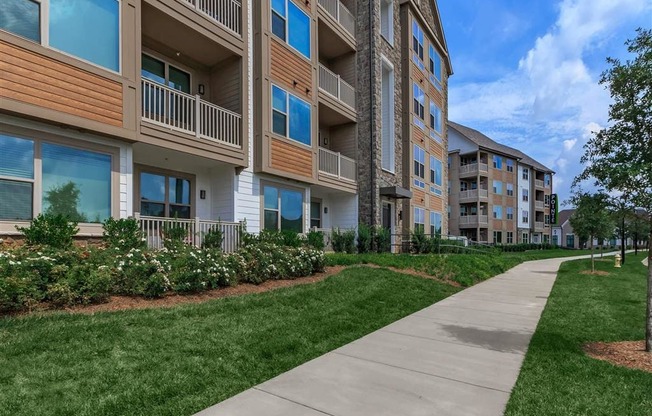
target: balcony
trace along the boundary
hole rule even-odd
[[[355,88],[342,79],[338,74],[336,74],[321,64],[319,66],[319,88],[355,111],[355,99],[356,93]]]
[[[467,215],[465,216],[460,216],[459,220],[459,224],[460,228],[465,227],[477,227],[481,225],[488,225],[488,215]]]
[[[544,201],[536,200],[535,201],[535,208],[543,210],[544,208]]]
[[[210,140],[233,147],[242,148],[242,117],[238,114],[201,99],[199,95],[190,95],[142,78],[142,119],[147,122],[166,127],[189,135],[193,135],[197,138]]]
[[[322,8],[347,32],[355,39],[355,16],[342,4],[340,0],[318,0],[318,5]]]
[[[465,176],[469,176],[476,175],[480,172],[488,173],[488,165],[484,163],[472,163],[465,165],[459,167],[459,173],[460,177]]]
[[[460,194],[459,198],[460,202],[469,201],[467,200],[476,201],[480,198],[487,198],[488,196],[488,190],[484,189],[473,189],[475,190],[471,190],[461,191]]]
[[[543,231],[544,229],[544,222],[540,221],[536,221],[534,224],[534,227],[535,231]]]
[[[185,4],[194,9],[200,14],[204,15],[239,36],[242,37],[242,10],[241,1],[237,0],[180,0]]]
[[[338,152],[334,152],[321,147],[319,149],[319,171],[345,181],[356,182],[356,176],[357,166],[355,160],[347,157]]]
[[[535,179],[535,187],[540,188],[544,188],[544,182],[543,180]]]

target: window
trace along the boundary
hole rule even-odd
[[[493,193],[499,195],[503,194],[502,193],[502,182],[500,181],[494,180],[493,183]]]
[[[544,217],[544,224],[549,225],[550,223],[550,215],[547,215],[547,213]]]
[[[545,174],[544,177],[544,183],[546,188],[550,188],[551,184],[551,175],[549,174]]]
[[[513,220],[514,218],[514,208],[512,207],[507,207],[506,210],[506,219],[509,220]]]
[[[522,242],[526,244],[529,242],[529,234],[527,233],[523,233],[522,236]]]
[[[321,228],[321,202],[317,201],[311,201],[310,212],[310,227],[313,228]]]
[[[513,232],[506,232],[506,243],[509,244],[513,244]]]
[[[502,231],[494,231],[493,234],[493,243],[496,244],[502,244]]]
[[[394,43],[394,17],[393,12],[394,7],[393,0],[381,0],[381,34],[392,46]]]
[[[419,24],[413,18],[412,25],[413,45],[413,49],[417,56],[423,61],[424,57],[424,33]]]
[[[527,210],[523,210],[522,213],[522,222],[525,223],[529,223],[529,212]]]
[[[308,15],[304,12],[291,0],[272,0],[271,5],[272,9],[271,18],[272,33],[284,41],[295,49],[308,59],[311,59],[311,36],[310,19]]]
[[[435,50],[434,46],[431,44],[429,47],[429,66],[430,72],[434,76],[430,77],[431,81],[437,88],[441,89],[442,75],[442,61],[440,56]]]
[[[495,155],[493,157],[493,167],[496,169],[501,170],[502,168],[502,157]]]
[[[141,76],[146,79],[168,86],[173,89],[190,94],[191,92],[191,82],[189,73],[177,68],[170,64],[161,60],[155,58],[146,54],[142,54],[142,63]],[[161,97],[160,101],[163,102],[165,98]]]
[[[424,117],[425,105],[425,96],[424,91],[416,84],[418,83],[413,83],[413,108],[414,112],[419,118],[423,120],[425,116]]]
[[[430,177],[431,183],[441,187],[443,182],[443,163],[439,160],[433,156],[430,156]]]
[[[181,175],[142,171],[140,175],[140,211],[141,215],[161,217],[186,218],[191,218],[192,214],[192,189],[190,177],[183,177]]]
[[[52,48],[114,71],[120,72],[120,0],[114,0],[51,0],[42,2],[33,0],[3,0],[2,14],[0,12],[0,28]]]
[[[522,192],[522,201],[524,202],[528,202],[529,200],[529,191],[525,189],[523,189]]]
[[[284,136],[309,146],[311,145],[311,107],[309,103],[287,92],[276,85],[272,85],[272,131],[279,135]]]
[[[460,184],[460,191],[464,191],[468,190],[468,183],[463,181],[461,181]]]
[[[111,215],[111,194],[112,156],[108,154],[5,135],[0,135],[0,174],[0,220],[29,220],[38,212],[66,215],[77,222],[94,223],[102,222]],[[35,195],[37,182],[42,190],[41,195]]]
[[[545,244],[549,243],[550,236],[546,234],[544,235],[543,236],[543,243]]]
[[[395,112],[394,101],[394,68],[383,59],[382,71],[381,88],[382,99],[381,101],[382,157],[382,169],[393,173],[395,170],[395,137],[394,116]]]
[[[414,209],[414,229],[415,231],[419,230],[420,231],[425,232],[425,209],[416,207]]]
[[[507,159],[506,162],[506,168],[507,172],[513,172],[514,170],[514,161],[509,159]]]
[[[493,209],[493,218],[501,220],[502,218],[502,206],[494,206]]]
[[[435,130],[436,133],[440,135],[442,134],[442,112],[440,108],[433,102],[435,101],[430,101],[430,127]]]
[[[522,172],[522,176],[523,180],[528,180],[529,178],[529,170],[526,168],[524,168]]]
[[[514,193],[513,184],[509,183],[507,184],[506,185],[506,192],[507,196],[514,196]]]
[[[432,211],[430,213],[430,232],[431,236],[439,236],[441,235],[442,223],[442,214],[438,212]]]
[[[544,204],[545,206],[549,206],[550,204],[550,195],[544,195]]]
[[[574,241],[574,235],[572,234],[568,234],[566,237],[566,247],[571,248],[572,248],[575,246]]]
[[[422,148],[417,145],[414,145],[414,175],[422,179],[426,178],[425,177],[425,152]]]
[[[279,188],[268,185],[263,186],[264,205],[263,228],[271,230],[287,230],[294,231],[299,233],[303,232],[303,193],[297,190]]]

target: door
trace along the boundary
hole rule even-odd
[[[391,238],[391,251],[394,252],[395,242],[394,227],[393,204],[388,202],[382,202],[382,227],[389,231]]]

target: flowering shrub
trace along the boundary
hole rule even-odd
[[[239,282],[261,283],[267,280],[295,278],[323,271],[325,266],[325,257],[323,251],[310,248],[281,246],[270,242],[257,242],[248,245],[236,253],[226,254],[218,248],[204,249],[183,245],[178,245],[158,251],[132,247],[126,251],[124,246],[88,249],[74,248],[56,250],[42,247],[26,247],[0,252],[0,312],[28,310],[45,301],[55,307],[106,301],[110,295],[160,297],[169,292],[195,292],[235,285]]]

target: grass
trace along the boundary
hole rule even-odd
[[[365,254],[352,254],[332,253],[327,255],[327,264],[334,265],[372,264],[384,267],[391,267],[399,269],[414,269],[435,276],[444,277],[460,283],[463,287],[467,287],[506,271],[515,266],[525,261],[562,257],[584,255],[590,252],[583,250],[573,250],[554,249],[550,250],[538,250],[515,253],[483,254],[414,255],[408,254],[377,254],[373,253]]]
[[[635,256],[631,253],[622,269],[614,269],[611,262],[596,262],[596,269],[610,272],[608,276],[591,276],[579,274],[584,270],[590,270],[590,260],[573,261],[563,264],[536,332],[532,340],[518,380],[507,407],[506,415],[652,415],[652,374],[619,367],[587,357],[581,349],[583,344],[594,341],[616,341],[639,340],[644,338],[646,282],[646,269],[640,262],[645,255]]]
[[[194,413],[425,307],[456,292],[456,288],[431,280],[380,270],[355,267],[314,285],[304,285],[263,293],[170,308],[81,315],[61,313],[0,319],[0,415],[177,415]]]

